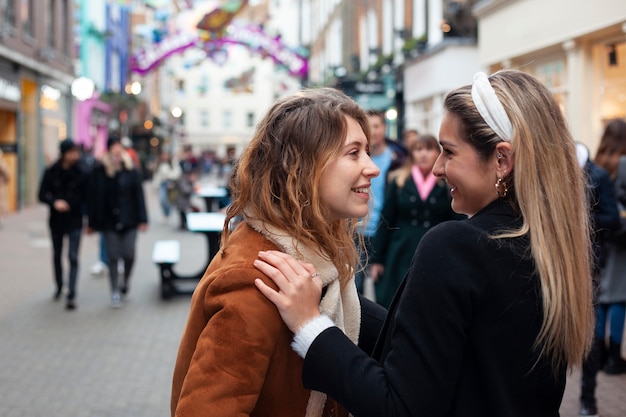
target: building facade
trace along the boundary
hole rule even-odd
[[[566,115],[575,140],[584,142],[594,154],[607,120],[626,117],[626,2],[619,0],[600,0],[592,2],[576,2],[575,7],[569,0],[491,0],[479,2],[473,9],[479,23],[479,53],[481,65],[492,72],[502,68],[514,68],[533,74],[548,86],[557,97]]]
[[[0,20],[0,144],[10,171],[11,179],[8,186],[9,208],[12,212],[22,206],[36,203],[39,180],[44,167],[56,159],[59,141],[67,136],[72,119],[70,87],[74,78],[73,59],[74,55],[72,26],[73,0],[24,0],[8,0],[1,3]]]
[[[388,136],[398,139],[406,129],[416,129],[423,133],[437,134],[441,116],[441,101],[450,89],[471,80],[473,74],[480,69],[476,44],[476,22],[471,13],[472,0],[360,0],[356,1],[338,0],[303,0],[303,43],[310,47],[311,85],[334,85],[352,96],[363,108],[387,111]]]

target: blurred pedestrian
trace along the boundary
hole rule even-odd
[[[593,238],[593,260],[592,275],[590,279],[593,283],[594,293],[593,291],[594,306],[597,302],[597,293],[601,272],[606,256],[605,251],[607,233],[620,227],[620,219],[612,182],[607,172],[598,166],[589,159],[589,149],[584,145],[577,142],[576,147],[579,165],[587,175],[589,187],[588,191],[590,195],[588,199],[592,216]],[[602,362],[606,355],[606,348],[604,340],[596,336],[592,344],[591,352],[583,363],[582,370],[580,404],[580,416],[597,416],[598,408],[595,394],[596,386],[596,376]]]
[[[423,235],[431,228],[443,221],[462,218],[451,209],[451,200],[447,185],[443,179],[437,179],[432,172],[432,168],[440,152],[439,143],[434,136],[425,134],[412,141],[406,163],[395,172],[387,188],[379,224],[372,242],[372,250],[370,272],[375,285],[376,302],[388,309],[396,291],[408,270],[415,250]]]
[[[406,150],[398,144],[386,137],[386,122],[384,112],[370,109],[367,113],[371,133],[369,146],[371,159],[380,171],[380,175],[372,179],[370,192],[371,196],[369,213],[363,220],[364,226],[360,227],[358,240],[363,240],[364,244],[359,254],[360,260],[355,279],[358,293],[363,293],[366,276],[369,272],[368,260],[371,253],[371,241],[375,234],[380,221],[380,215],[383,205],[389,173],[402,166],[406,157]]]
[[[352,237],[357,218],[367,214],[369,181],[379,173],[368,155],[368,126],[366,114],[348,97],[336,90],[323,88],[302,91],[278,100],[260,123],[255,134],[240,160],[232,180],[233,202],[229,207],[223,232],[221,250],[212,261],[194,293],[187,325],[183,334],[173,378],[171,414],[178,417],[267,416],[326,416],[347,417],[347,413],[323,394],[305,389],[301,380],[302,361],[290,346],[291,333],[281,320],[274,306],[257,291],[253,283],[261,275],[253,265],[259,250],[282,250],[314,265],[323,275],[326,294],[317,300],[317,306],[331,316],[354,344],[358,342],[366,350],[371,348],[377,330],[370,333],[359,329],[370,329],[371,324],[378,330],[385,311],[365,299],[362,313],[353,278],[353,267],[358,260]],[[238,215],[245,219],[231,232],[227,224]],[[377,312],[376,318],[364,312]]]
[[[393,302],[371,358],[356,348],[317,306],[322,287],[319,281],[310,279],[315,268],[305,267],[281,253],[260,253],[259,269],[274,280],[276,286],[268,287],[260,279],[255,281],[260,290],[276,304],[286,324],[296,333],[293,346],[304,359],[302,379],[306,388],[328,393],[357,417],[404,416],[509,416],[558,417],[568,370],[580,365],[588,350],[593,333],[590,230],[585,181],[577,162],[575,147],[560,108],[552,93],[531,75],[506,69],[490,76],[476,74],[473,84],[459,88],[446,95],[439,137],[442,151],[433,168],[433,174],[446,180],[451,190],[453,210],[469,216],[467,220],[442,222],[425,234],[417,249],[409,272]]]
[[[4,159],[4,153],[0,148],[0,222],[8,213],[8,204],[7,185],[9,181],[10,177],[9,170],[7,165]]]
[[[417,129],[409,129],[404,132],[403,137],[403,145],[407,148],[408,152],[410,152],[409,148],[410,149],[414,141],[418,139],[420,136]]]
[[[69,274],[67,288],[66,309],[71,310],[76,308],[76,295],[79,267],[79,249],[83,225],[87,192],[88,176],[79,166],[80,152],[78,146],[69,138],[59,142],[60,158],[45,170],[40,185],[38,197],[41,202],[49,206],[49,222],[53,251],[53,263],[56,288],[54,294],[54,300],[60,300],[64,285],[62,256],[63,252],[63,241],[67,236],[68,244]]]
[[[147,214],[141,180],[139,174],[133,164],[132,159],[124,149],[118,137],[109,137],[107,143],[107,152],[102,158],[101,164],[94,170],[91,178],[88,209],[89,217],[89,231],[97,230],[103,232],[106,243],[111,293],[111,305],[116,308],[122,306],[122,298],[129,290],[130,278],[135,259],[135,249],[138,230],[143,231],[147,229]],[[118,262],[121,258],[123,262],[123,278],[118,280]]]
[[[182,174],[176,183],[177,188],[176,199],[176,207],[179,213],[180,218],[179,229],[182,230],[187,230],[187,222],[186,217],[188,212],[192,211],[193,206],[191,200],[194,193],[194,189],[197,178],[196,170],[192,170]]]
[[[171,206],[175,198],[172,198],[172,194],[176,193],[177,184],[182,172],[179,164],[173,160],[171,154],[163,150],[159,156],[159,160],[157,168],[152,180],[153,187],[157,190],[162,213],[166,220],[169,218],[171,211]]]
[[[179,162],[182,172],[185,173],[192,171],[194,171],[198,169],[199,162],[196,156],[193,151],[193,147],[187,144],[183,146],[180,158],[179,157]]]
[[[98,252],[99,258],[90,268],[90,274],[98,277],[103,275],[108,271],[107,262],[108,262],[107,258],[106,245],[103,233],[99,233],[98,244],[99,248]],[[93,146],[86,146],[83,144],[80,145],[81,153],[81,157],[79,161],[79,165],[81,169],[90,177],[98,163],[96,156],[93,151]],[[87,207],[85,207],[85,214],[87,214]]]
[[[608,248],[605,267],[602,271],[597,311],[598,323],[596,331],[597,337],[603,340],[608,339],[608,350],[605,364],[603,368],[606,373],[612,375],[626,373],[626,361],[622,358],[621,353],[626,313],[626,268],[626,238],[624,239],[614,239],[608,242]],[[626,121],[620,119],[609,121],[603,133],[595,159],[596,163],[607,171],[614,182],[616,197],[621,206],[621,211],[625,211],[626,203]],[[626,211],[621,215],[626,217]]]

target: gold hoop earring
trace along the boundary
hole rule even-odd
[[[508,190],[506,182],[503,178],[499,177],[495,185],[497,195],[501,198],[503,198],[507,196]]]

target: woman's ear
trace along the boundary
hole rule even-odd
[[[514,167],[514,161],[511,143],[507,142],[501,142],[496,145],[495,151],[496,157],[496,168],[498,177],[504,177],[508,174],[512,172]]]

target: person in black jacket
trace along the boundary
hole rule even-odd
[[[467,220],[444,222],[430,229],[419,243],[410,268],[389,309],[389,313],[371,358],[348,341],[315,306],[322,289],[313,266],[298,263],[281,252],[260,253],[256,266],[276,283],[278,291],[256,280],[257,288],[276,304],[286,324],[296,333],[293,348],[304,358],[303,381],[306,388],[328,393],[356,417],[408,416],[453,417],[558,417],[568,369],[579,366],[589,349],[594,327],[592,300],[590,227],[584,175],[577,162],[575,145],[558,104],[551,92],[530,74],[506,69],[489,76],[478,72],[473,83],[448,93],[438,138],[443,149],[432,171],[449,184],[454,212],[469,215]]]
[[[101,162],[94,170],[91,176],[89,196],[88,200],[89,232],[96,230],[104,233],[108,255],[108,265],[111,289],[111,302],[113,307],[122,307],[122,295],[126,294],[129,288],[129,281],[135,258],[135,249],[138,230],[146,231],[148,222],[143,190],[140,176],[133,164],[133,160],[124,149],[118,137],[109,137],[107,144],[107,152],[103,157]],[[118,278],[118,263],[119,259],[123,260],[124,272],[121,282]]]
[[[69,311],[75,309],[76,290],[78,275],[78,254],[82,231],[87,189],[87,176],[80,168],[78,164],[80,157],[79,147],[69,138],[60,142],[60,157],[55,163],[45,170],[40,186],[38,199],[50,207],[49,221],[53,250],[53,260],[56,289],[54,296],[55,301],[61,298],[63,287],[63,279],[62,254],[64,237],[68,236],[68,256],[70,265],[66,306]]]
[[[601,273],[606,257],[606,238],[611,231],[620,228],[620,217],[613,184],[607,171],[597,165],[589,159],[589,150],[584,144],[576,143],[578,161],[588,178],[590,196],[589,201],[594,234],[592,244],[594,256],[593,271],[591,279],[594,284],[594,304],[597,303],[597,294]],[[593,416],[597,414],[597,403],[595,395],[596,385],[596,377],[598,370],[602,367],[607,354],[604,339],[595,336],[590,353],[583,363],[582,370],[580,404],[580,416]]]

